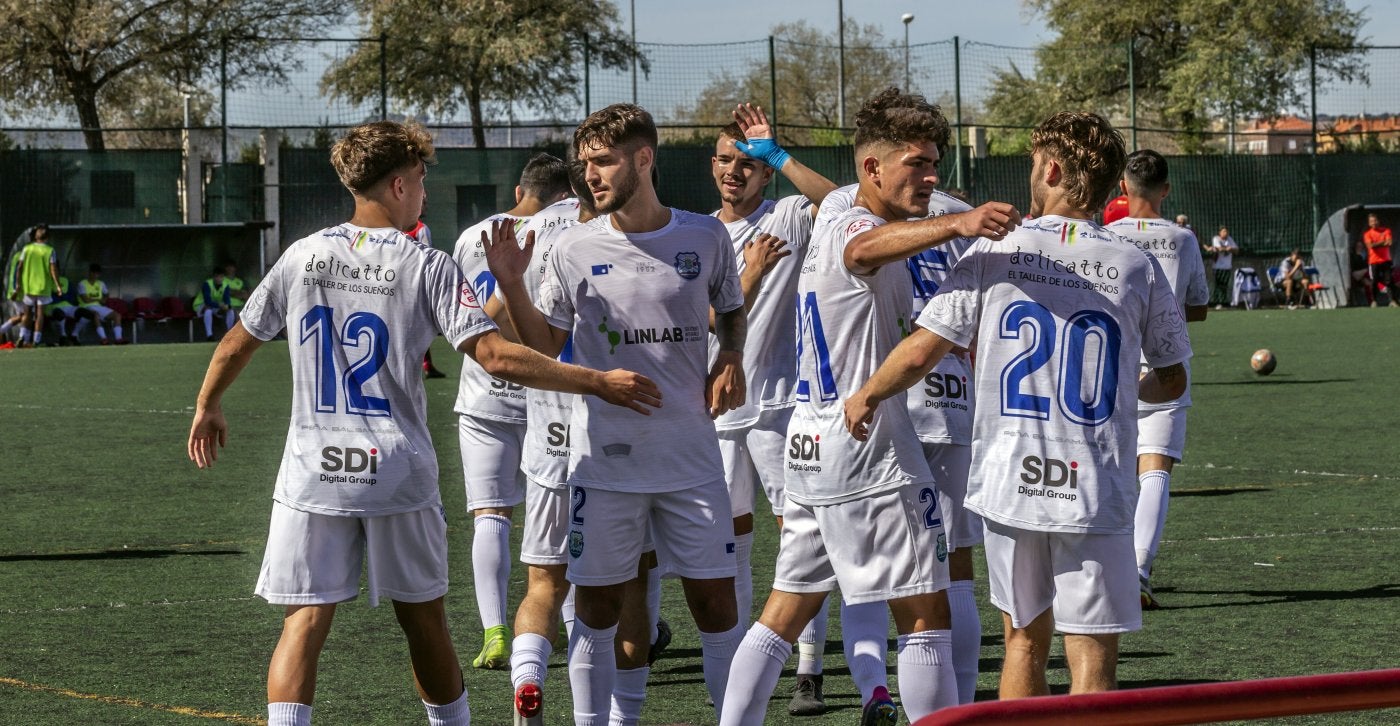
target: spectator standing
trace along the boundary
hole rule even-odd
[[[1214,288],[1212,292],[1211,302],[1217,310],[1229,303],[1232,280],[1233,256],[1239,248],[1229,233],[1228,228],[1222,226],[1209,247],[1203,250],[1215,258],[1212,266],[1214,279]]]
[[[1362,240],[1367,248],[1367,263],[1370,274],[1370,305],[1375,308],[1379,302],[1378,292],[1386,290],[1390,299],[1389,305],[1400,307],[1391,285],[1393,233],[1389,228],[1381,226],[1378,217],[1374,212],[1368,215],[1368,229],[1363,233]]]

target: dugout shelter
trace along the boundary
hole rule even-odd
[[[1317,234],[1312,252],[1313,266],[1318,269],[1319,283],[1335,291],[1341,300],[1349,300],[1352,283],[1351,253],[1367,228],[1368,214],[1376,213],[1381,224],[1392,229],[1400,229],[1400,204],[1358,204],[1342,208],[1330,215]]]

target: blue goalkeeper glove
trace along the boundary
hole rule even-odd
[[[775,139],[756,139],[750,142],[740,141],[735,141],[736,148],[747,155],[763,162],[776,170],[781,170],[790,157],[789,153],[784,150]]]

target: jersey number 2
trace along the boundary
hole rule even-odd
[[[301,321],[299,344],[311,343],[315,348],[315,383],[313,391],[315,410],[319,413],[333,413],[337,411],[339,389],[343,388],[345,396],[345,412],[356,415],[386,417],[391,415],[389,402],[385,398],[366,395],[363,389],[377,374],[387,360],[389,341],[387,326],[382,318],[372,313],[361,311],[352,313],[346,318],[338,336],[334,325],[335,309],[329,306],[319,305],[306,312]],[[337,357],[335,347],[337,343],[347,349],[363,349],[363,354],[348,365],[343,374],[338,375],[336,368]]]

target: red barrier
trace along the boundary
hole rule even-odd
[[[996,724],[1085,726],[1131,724],[1135,726],[1157,726],[1254,719],[1318,713],[1372,709],[1400,706],[1400,669],[1231,682],[1134,689],[1092,694],[1053,696],[979,703],[939,711],[918,721],[914,726],[951,726],[957,724]]]

